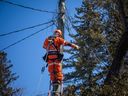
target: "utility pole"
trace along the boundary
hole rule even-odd
[[[57,21],[57,29],[60,29],[62,32],[63,33],[62,36],[64,39],[64,27],[65,23],[64,25],[65,19],[65,0],[59,0],[58,5],[58,14],[57,18],[58,16]],[[63,93],[63,87],[62,89],[63,85],[62,87],[63,83],[62,85],[63,82],[58,83],[57,81],[56,83],[52,84],[52,91],[55,93],[52,93],[52,96],[61,96]],[[63,52],[63,46],[60,46],[60,52]],[[55,95],[56,94],[58,95]]]
[[[58,10],[59,14],[58,14],[57,27],[59,29],[63,32],[63,39],[64,37],[64,27],[65,23],[64,25],[65,21],[65,0],[59,0],[58,5]]]

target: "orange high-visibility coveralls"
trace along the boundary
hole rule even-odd
[[[56,80],[62,81],[63,77],[62,70],[62,65],[60,60],[56,59],[58,56],[57,54],[52,55],[54,54],[50,55],[48,55],[48,62],[47,60],[48,66],[48,70],[50,74],[50,79],[52,82],[56,82]],[[55,37],[53,41],[54,41],[54,45],[58,48],[57,49],[52,45],[50,45],[48,51],[51,52],[49,51],[53,51],[57,52],[57,50],[60,51],[60,46],[62,45],[66,46],[70,46],[74,48],[75,48],[75,45],[68,42],[63,39],[64,38],[59,37]],[[49,41],[49,36],[45,41],[43,45],[43,48],[47,49],[50,42]]]

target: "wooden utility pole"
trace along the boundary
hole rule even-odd
[[[59,0],[58,5],[58,11],[59,13],[58,14],[57,27],[59,29],[63,32],[63,39],[64,37],[64,27],[65,23],[64,25],[65,19],[65,0]]]
[[[57,29],[60,29],[62,31],[63,34],[62,36],[64,38],[64,25],[66,25],[64,23],[65,22],[65,0],[59,0],[59,2],[58,2],[58,18],[57,18]],[[57,93],[57,96],[61,96],[63,94],[62,90],[63,88],[62,88],[62,83],[60,84],[59,83],[54,83],[54,84],[52,84],[52,88],[53,90],[52,91],[54,92]],[[63,53],[63,46],[60,46],[61,48],[60,48],[60,54],[62,52]],[[55,95],[52,93],[52,96],[56,96],[56,95]],[[58,93],[60,93],[58,94]]]

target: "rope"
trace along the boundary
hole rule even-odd
[[[51,96],[51,83],[52,83],[50,79],[49,83],[49,87],[48,96]]]
[[[40,87],[41,82],[43,75],[41,74],[36,88],[35,95],[36,96]]]

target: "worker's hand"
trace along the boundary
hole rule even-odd
[[[75,47],[73,48],[80,49],[80,48],[78,45],[74,44],[73,44],[71,45]]]
[[[76,44],[76,49],[79,50],[81,48],[77,45]]]

